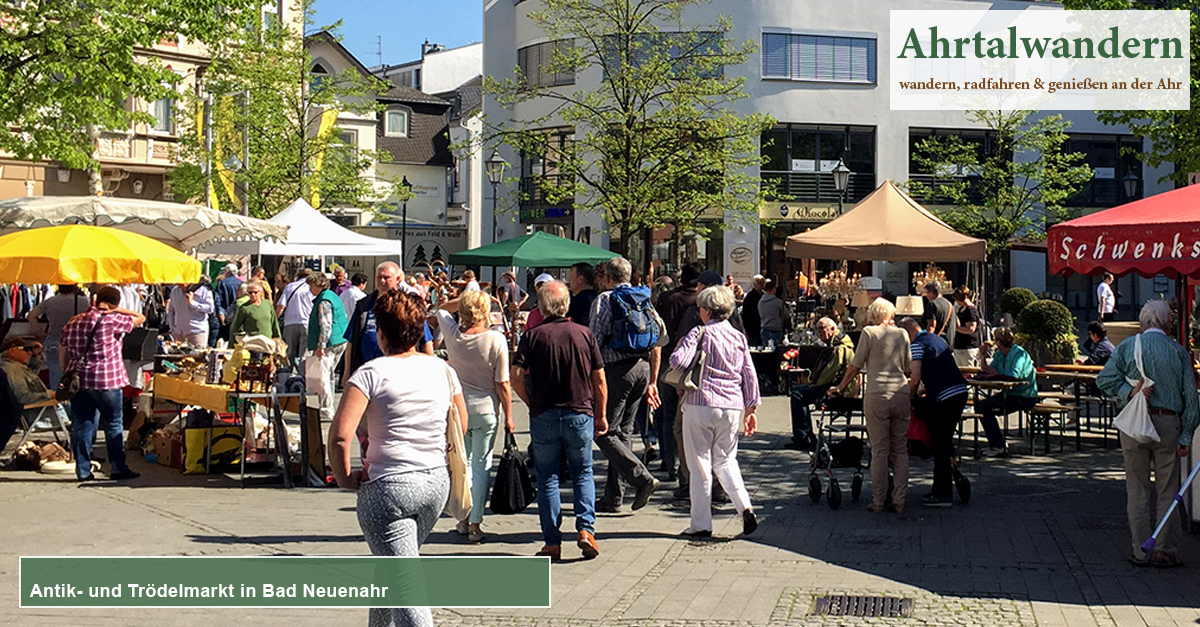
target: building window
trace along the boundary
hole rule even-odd
[[[320,62],[313,65],[310,75],[309,85],[311,90],[316,91],[323,87],[330,77],[330,73]]]
[[[151,104],[150,113],[154,116],[155,120],[150,129],[156,133],[173,134],[175,130],[173,117],[175,105],[175,98],[164,98],[155,101]]]
[[[357,131],[340,131],[337,136],[338,143],[335,145],[335,149],[339,154],[343,161],[348,164],[353,164],[357,158]]]
[[[559,50],[560,54],[564,54],[570,51],[574,44],[569,38],[555,41],[541,43],[518,49],[518,66],[524,79],[525,85],[529,88],[562,86],[575,84],[575,77],[573,72],[554,73],[550,68],[555,50]]]
[[[954,179],[960,179],[971,176],[973,168],[967,164],[944,164],[935,168],[921,163],[918,157],[921,153],[923,141],[942,137],[956,137],[966,145],[973,146],[976,154],[976,163],[982,163],[1000,149],[995,131],[984,129],[949,129],[917,128],[909,128],[909,179],[921,183],[935,192],[938,185],[952,183]],[[967,198],[970,202],[978,204],[983,202],[982,189],[968,178]],[[949,198],[935,193],[922,201],[935,205],[944,205],[952,203]],[[1012,156],[1010,152],[1005,159],[1011,160]]]
[[[1106,135],[1072,134],[1062,147],[1063,153],[1084,153],[1083,162],[1093,169],[1093,178],[1085,183],[1077,194],[1063,202],[1065,207],[1112,207],[1144,197],[1144,178],[1142,164],[1134,154],[1123,154],[1123,150],[1142,150],[1142,142],[1134,135]],[[1131,173],[1141,181],[1133,196],[1126,195],[1123,178]]]
[[[390,109],[385,112],[385,136],[390,137],[408,137],[409,133],[409,112],[405,110]]]
[[[841,159],[852,172],[845,197],[847,202],[856,202],[875,190],[875,170],[876,150],[875,127],[784,124],[763,134],[761,141],[761,153],[764,158],[761,173],[764,188],[769,197],[805,202],[838,202],[839,196],[834,185],[832,172]]]
[[[568,129],[545,130],[545,142],[538,151],[524,153],[521,158],[520,203],[520,218],[522,223],[573,221],[573,198],[558,198],[554,191],[567,189],[573,180],[562,174],[559,167],[561,160],[571,152],[573,141],[573,131]]]
[[[723,74],[723,65],[719,62],[724,48],[724,34],[718,31],[666,32],[639,35],[634,38],[632,52],[622,55],[617,45],[624,45],[615,37],[605,37],[602,66],[606,77],[610,71],[619,68],[623,55],[628,57],[627,62],[638,68],[650,58],[649,50],[655,50],[657,55],[670,58],[670,73],[672,77],[695,75],[701,78],[720,78]],[[716,61],[704,62],[705,57],[713,57]]]
[[[876,39],[872,37],[861,37],[781,33],[764,33],[762,51],[762,78],[768,79],[875,84],[876,80]]]

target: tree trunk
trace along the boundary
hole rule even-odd
[[[88,167],[89,185],[89,194],[93,196],[103,196],[104,192],[101,168],[101,166],[97,163]],[[98,161],[99,157],[99,145],[100,133],[97,125],[88,125],[87,130],[92,146],[92,158]]]

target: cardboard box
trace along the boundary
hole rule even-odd
[[[178,469],[182,469],[182,442],[177,436],[173,437],[160,431],[153,432],[149,439],[149,445],[156,457],[156,463],[169,467]]]

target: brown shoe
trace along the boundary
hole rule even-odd
[[[552,562],[556,562],[561,561],[561,546],[544,545],[534,556],[542,556],[549,557]]]
[[[593,559],[599,555],[599,549],[593,533],[586,530],[580,530],[577,545],[581,550],[582,554],[585,559]]]

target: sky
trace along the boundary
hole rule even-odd
[[[392,65],[420,59],[421,44],[426,40],[453,48],[482,40],[482,26],[483,0],[385,0],[381,2],[370,2],[363,0],[316,0],[313,28],[332,24],[340,19],[344,22],[338,32],[342,37],[342,44],[366,66],[374,66],[380,63],[380,38],[382,38],[382,63]]]

